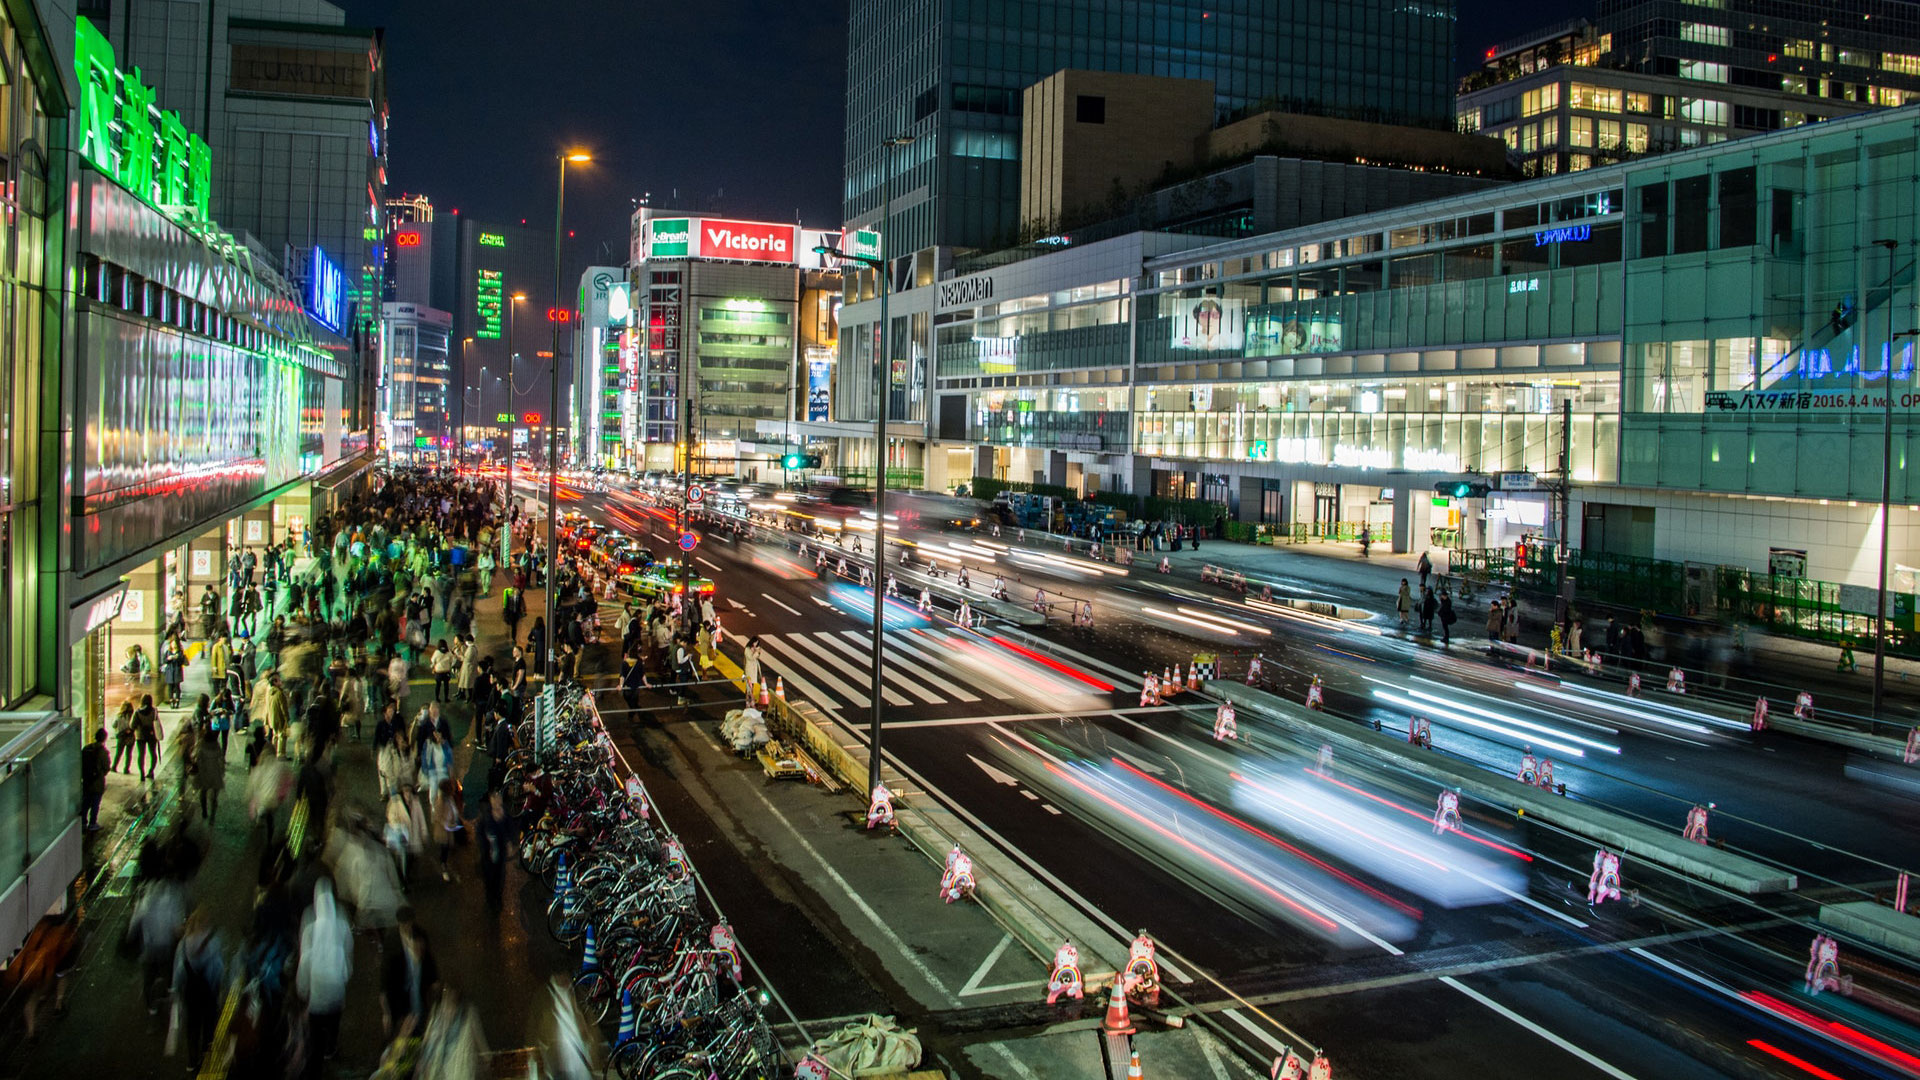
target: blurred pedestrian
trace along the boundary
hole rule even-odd
[[[497,913],[501,910],[506,869],[514,854],[514,829],[512,820],[505,812],[502,793],[496,789],[490,793],[486,805],[477,824],[479,865],[489,911]]]
[[[296,987],[306,1004],[309,1022],[312,1054],[321,1059],[332,1059],[337,1052],[339,1027],[352,965],[351,928],[338,910],[331,881],[323,877],[315,884],[313,904],[304,918],[300,939]]]

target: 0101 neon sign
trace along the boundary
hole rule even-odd
[[[84,16],[77,18],[75,68],[81,93],[79,151],[86,160],[147,203],[172,215],[208,221],[211,180],[210,151],[201,136],[189,132],[177,112],[156,107],[156,91],[142,82],[137,68],[131,75],[118,70],[111,42]]]

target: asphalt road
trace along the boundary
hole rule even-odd
[[[1589,907],[1584,898],[1590,850],[1559,834],[1466,806],[1468,831],[1485,843],[1432,838],[1433,790],[1363,761],[1326,762],[1243,719],[1243,744],[1224,747],[1210,739],[1211,710],[1187,694],[1165,709],[1139,709],[1139,674],[1214,652],[1231,678],[1261,654],[1269,688],[1298,699],[1318,675],[1330,715],[1403,731],[1412,705],[1432,717],[1437,750],[1510,775],[1526,746],[1552,756],[1569,794],[1678,830],[1690,805],[1714,801],[1713,833],[1730,847],[1796,869],[1810,898],[1886,887],[1913,844],[1916,805],[1896,788],[1863,782],[1852,754],[1790,738],[1746,733],[1729,714],[1685,714],[1514,669],[1465,644],[1444,650],[1368,630],[1384,620],[1324,619],[1250,602],[1209,585],[1159,576],[1142,563],[1123,576],[1056,553],[1006,553],[972,571],[977,591],[999,570],[1020,602],[1037,589],[1094,603],[1093,629],[1053,625],[1029,637],[990,623],[974,633],[914,611],[912,573],[887,616],[886,749],[894,764],[1111,928],[1148,929],[1191,978],[1179,991],[1196,1002],[1255,1001],[1331,1052],[1337,1066],[1362,1076],[1918,1076],[1920,1031],[1886,1010],[1803,992],[1811,902],[1799,897],[1758,905],[1631,865],[1625,879],[1641,903]],[[766,668],[785,677],[788,694],[858,723],[867,715],[866,651],[873,594],[778,545],[714,537],[694,549],[694,569],[715,581],[729,639],[760,636]],[[626,492],[573,504],[672,553],[673,525]],[[1877,957],[1857,972],[1861,984],[1897,1001],[1919,1001],[1905,968]],[[1302,579],[1293,598],[1354,608],[1355,602]]]

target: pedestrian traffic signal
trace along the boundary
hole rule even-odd
[[[1454,481],[1436,484],[1434,489],[1438,495],[1459,499],[1487,497],[1491,489],[1487,483],[1470,481]]]
[[[798,453],[788,453],[782,457],[782,467],[787,470],[804,469],[815,469],[820,467],[821,459],[819,455],[813,455]]]

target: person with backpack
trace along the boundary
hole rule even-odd
[[[113,722],[114,754],[109,771],[131,772],[134,761],[135,741],[133,721],[136,706],[130,698],[122,702]]]
[[[156,773],[159,762],[159,748],[164,732],[151,694],[146,694],[132,716],[132,728],[136,746],[136,756],[140,782],[151,781]]]

